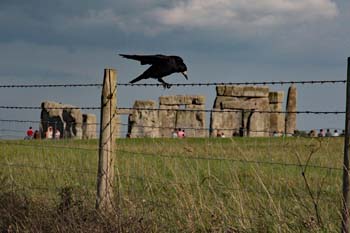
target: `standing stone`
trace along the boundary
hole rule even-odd
[[[205,109],[205,97],[198,95],[177,95],[175,96],[161,96],[159,99],[160,106],[158,107],[161,109],[168,109],[159,111],[159,117],[160,127],[159,132],[161,137],[171,137],[174,129],[185,129],[186,137],[203,137],[207,136],[207,131],[205,131],[205,111],[201,111]]]
[[[245,135],[252,136],[268,136],[270,123],[269,106],[269,88],[266,86],[258,87],[260,86],[246,86],[228,85],[226,86],[220,85],[216,87],[217,95],[213,108],[210,125],[211,132],[211,136],[215,136],[223,133],[228,136],[241,135],[243,131]]]
[[[284,92],[282,91],[279,91],[275,92],[270,92],[269,95],[269,102],[271,114],[270,115],[270,136],[274,135],[274,132],[278,134],[278,135],[282,135],[284,131],[285,127],[285,114],[281,112],[283,111],[283,107],[282,107],[284,96]]]
[[[181,105],[166,105],[162,104],[159,106],[160,110],[158,115],[159,117],[159,127],[160,125],[159,132],[159,136],[168,138],[172,136],[172,131],[176,128],[177,114],[177,109],[178,111],[180,107],[179,106]]]
[[[88,126],[83,126],[83,115],[80,109],[74,106],[70,105],[63,104],[50,101],[44,101],[41,105],[41,120],[40,129],[42,138],[45,138],[45,133],[49,126],[53,127],[54,133],[57,128],[60,132],[62,137],[66,138],[83,139],[83,128]],[[92,114],[88,114],[87,121],[96,121],[96,115],[94,118]],[[86,138],[96,137],[96,130],[95,131],[95,137],[91,134]],[[85,130],[94,131],[93,129],[89,129],[85,128]],[[96,124],[94,128],[96,129]]]
[[[63,119],[66,123],[64,133],[64,137],[78,139],[82,139],[82,122],[83,124],[82,114],[80,109],[76,109],[76,107],[69,105],[65,105],[62,113]]]
[[[95,139],[96,137],[97,128],[97,124],[96,115],[94,114],[83,114],[83,123],[82,127],[83,139]]]
[[[225,136],[229,137],[237,135],[238,137],[239,133],[239,130],[242,125],[242,112],[240,111],[226,111],[222,109],[215,109],[211,112],[210,125],[210,135],[211,137],[215,137],[219,134],[224,133]]]
[[[131,115],[129,115],[129,136],[133,138],[148,137],[159,137],[159,126],[158,111],[153,109],[157,108],[156,107],[156,102],[152,100],[148,100],[144,101],[139,100],[135,102],[133,107],[134,109]]]
[[[297,114],[296,115],[297,107],[297,90],[295,85],[294,84],[290,86],[288,92],[286,109],[285,128],[285,134],[288,135],[293,135],[295,130],[296,130],[296,126]]]
[[[203,129],[205,129],[205,118],[204,105],[185,105],[185,110],[181,110],[177,111],[176,120],[176,124],[175,128],[185,129],[186,135],[186,137],[203,137],[207,136],[207,132]]]
[[[61,137],[65,136],[64,135],[64,130],[66,126],[66,124],[63,118],[63,111],[64,105],[62,104],[50,101],[45,101],[41,103],[41,118],[40,129],[41,137],[45,139],[45,133],[50,125],[55,133],[56,128],[57,129],[61,132]]]

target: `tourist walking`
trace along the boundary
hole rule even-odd
[[[25,139],[32,139],[34,134],[34,133],[31,126],[30,126],[26,133],[26,135]]]
[[[49,126],[46,132],[45,137],[47,139],[52,139],[53,137],[53,130],[52,126]]]
[[[60,129],[56,129],[55,134],[55,139],[60,139],[61,134],[59,130]]]

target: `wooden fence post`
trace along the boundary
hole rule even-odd
[[[104,69],[104,77],[101,100],[101,110],[99,150],[99,157],[97,181],[97,186],[96,209],[109,212],[113,210],[113,202],[114,194],[113,196],[114,178],[114,164],[116,144],[116,138],[115,134],[117,129],[116,127],[117,113],[116,109],[117,99],[117,88],[116,90],[117,72],[113,69]]]
[[[345,127],[344,144],[344,148],[343,171],[343,184],[342,191],[343,189],[342,210],[341,209],[342,216],[342,221],[341,232],[345,233],[349,233],[349,144],[350,122],[350,69],[350,57],[348,57],[347,73],[346,96],[346,112]]]

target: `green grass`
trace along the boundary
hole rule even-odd
[[[117,139],[115,191],[116,195],[115,206],[117,230],[142,231],[201,232],[205,231],[224,232],[337,232],[341,221],[340,217],[343,144],[343,138],[325,138],[321,140],[309,138],[249,138],[173,139]],[[70,202],[68,209],[74,209],[76,224],[68,229],[77,231],[77,225],[87,230],[81,226],[98,222],[95,217],[90,221],[88,217],[80,219],[83,214],[93,212],[95,203],[98,156],[98,142],[94,140],[85,141],[75,140],[43,141],[0,141],[0,164],[2,168],[0,175],[3,182],[3,193],[24,197],[30,200],[31,206],[40,205],[42,213],[56,213],[68,198]],[[19,218],[12,218],[7,222],[0,222],[3,229],[14,223],[19,230],[32,231],[34,220],[27,216],[25,223]],[[309,165],[306,170],[306,179],[314,198],[319,196],[317,201],[319,218],[317,217],[313,201],[301,174],[303,168],[297,164],[306,164],[311,154]],[[45,231],[57,232],[55,229],[66,229],[60,223],[47,216],[48,227]],[[99,226],[105,226],[103,221]],[[109,229],[102,228],[101,232]]]

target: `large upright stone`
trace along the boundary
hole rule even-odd
[[[274,135],[276,133],[281,136],[284,132],[285,124],[285,115],[282,111],[282,105],[284,97],[284,92],[282,91],[278,91],[276,92],[270,92],[269,95],[269,102],[271,114],[270,115],[270,136]]]
[[[131,115],[129,115],[129,131],[130,137],[136,138],[143,137],[158,137],[159,135],[158,112],[159,111],[155,110],[156,106],[156,102],[152,100],[147,100],[143,101],[139,100],[135,102],[133,108],[134,108]]]
[[[54,133],[57,128],[61,133],[61,137],[63,137],[66,124],[63,118],[63,111],[64,105],[62,104],[50,101],[45,101],[41,103],[41,122],[40,127],[41,137],[45,139],[45,133],[48,129],[49,126],[53,127]]]
[[[81,110],[75,106],[58,103],[50,101],[44,101],[41,105],[41,123],[40,130],[43,138],[49,126],[53,127],[54,132],[57,128],[60,132],[61,137],[68,138],[83,139],[83,129],[85,126],[85,132],[89,131],[92,133],[85,137],[84,138],[96,137],[96,129],[93,137],[93,128],[88,129],[87,125],[83,126],[83,116]],[[96,121],[96,115],[94,118],[92,114],[87,114],[89,119],[86,121]],[[96,124],[94,127],[96,128]]]
[[[240,111],[227,111],[219,109],[213,109],[213,110],[210,117],[210,136],[215,137],[219,134],[221,135],[223,132],[225,136],[229,137],[237,135],[239,135],[239,131],[242,126],[242,112]]]
[[[174,129],[184,129],[186,132],[186,137],[202,137],[207,136],[207,131],[205,131],[205,112],[203,111],[205,108],[205,97],[198,95],[178,95],[174,96],[161,96],[159,99],[160,106],[159,117],[160,126],[159,133],[161,137],[171,137]]]
[[[269,110],[270,110],[269,103],[269,88],[266,86],[249,86],[233,85],[221,86],[216,86],[217,96],[214,103],[210,126],[211,130],[211,136],[215,136],[223,133],[228,136],[237,135],[241,135],[243,131],[245,135],[254,136],[269,136],[270,117]]]
[[[207,136],[207,132],[203,129],[205,129],[205,118],[204,105],[186,105],[185,109],[183,110],[178,110],[176,116],[176,124],[175,128],[179,129],[185,129],[186,133],[186,137],[203,137]]]
[[[297,107],[297,90],[295,85],[294,84],[290,86],[288,92],[286,109],[285,128],[285,134],[288,135],[293,135],[295,130],[296,130],[296,126],[297,114],[296,115]]]
[[[180,108],[179,105],[163,105],[163,104],[159,106],[160,110],[158,115],[159,117],[159,133],[160,137],[165,137],[167,138],[172,137],[172,133],[175,128],[176,128],[177,110]]]
[[[82,127],[83,139],[95,139],[96,137],[97,128],[97,124],[96,115],[94,114],[83,114],[83,123]]]
[[[71,105],[65,105],[62,114],[65,124],[64,137],[70,138],[81,139],[82,139],[82,125],[83,121],[82,114],[81,110]]]
[[[66,105],[50,101],[46,101],[41,104],[42,111],[41,112],[41,133],[43,138],[49,126],[52,126],[54,131],[57,129],[61,132],[61,137],[81,139],[82,137],[82,115],[81,110],[74,106],[70,105]]]

